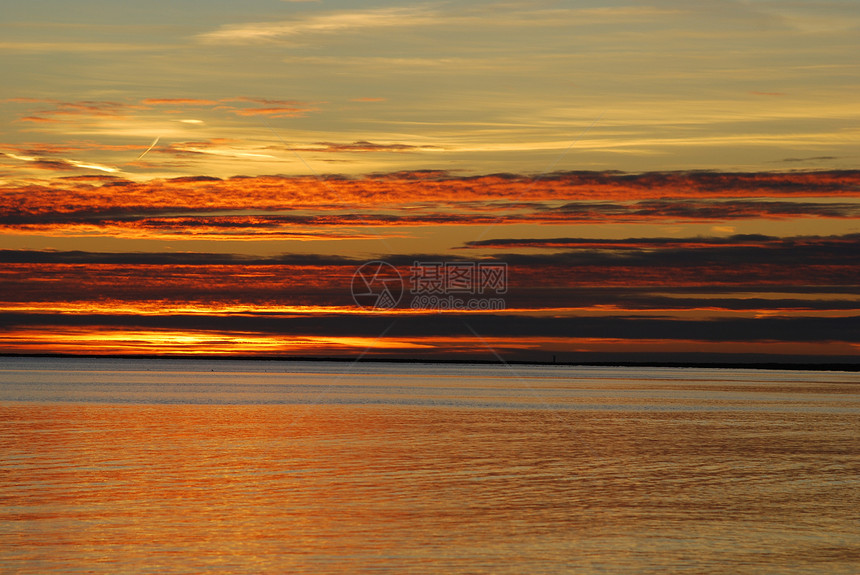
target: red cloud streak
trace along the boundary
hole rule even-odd
[[[561,174],[539,179],[524,176],[498,175],[458,178],[436,173],[407,172],[354,179],[332,176],[323,178],[270,176],[236,177],[225,180],[208,177],[192,177],[134,182],[118,178],[95,181],[76,178],[56,179],[39,184],[7,185],[0,188],[0,215],[113,211],[151,213],[160,209],[211,210],[272,210],[296,208],[362,208],[420,203],[427,204],[503,201],[516,202],[559,202],[559,214],[567,217],[575,211],[562,204],[573,201],[650,201],[646,208],[654,210],[676,200],[751,198],[783,198],[790,200],[813,197],[860,198],[860,171],[840,172],[740,174],[684,173],[627,175],[596,173]],[[690,211],[681,209],[681,217]]]

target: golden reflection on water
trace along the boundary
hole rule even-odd
[[[568,411],[349,405],[133,405],[0,403],[0,521],[3,537],[1,570],[35,574],[58,570],[77,572],[197,572],[202,571],[294,573],[419,572],[453,573],[634,572],[747,573],[774,572],[851,572],[858,562],[858,429],[856,413],[769,411]]]

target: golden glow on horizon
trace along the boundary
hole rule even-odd
[[[369,310],[355,306],[242,304],[214,302],[186,302],[142,301],[138,302],[97,300],[69,302],[16,302],[0,303],[0,313],[45,313],[86,316],[91,314],[143,316],[192,315],[229,317],[284,316],[331,316],[336,315],[383,316],[387,317],[433,315],[443,313],[436,309],[413,309],[409,307]],[[793,317],[855,317],[858,312],[853,309],[818,309],[799,305],[790,308],[784,304],[775,309],[735,309],[717,306],[701,306],[681,308],[635,308],[606,304],[579,307],[507,307],[501,310],[489,309],[456,309],[444,310],[444,314],[461,316],[486,315],[544,317],[610,317],[617,316],[650,318],[655,316],[687,320],[707,320],[723,318]],[[833,294],[831,301],[860,301],[859,296]],[[756,296],[727,293],[710,295],[730,299],[744,299]],[[815,301],[809,294],[782,294],[788,299]]]
[[[56,353],[112,354],[250,355],[339,353],[372,350],[430,349],[436,346],[428,343],[361,337],[318,336],[306,336],[296,337],[198,330],[111,330],[103,328],[76,328],[56,327],[48,331],[28,330],[0,335],[0,346],[8,353],[36,353],[48,351]]]
[[[0,344],[6,353],[130,354],[272,356],[295,356],[346,355],[364,353],[379,354],[387,351],[408,350],[430,353],[421,357],[492,356],[511,357],[511,352],[519,352],[518,357],[534,357],[546,362],[548,354],[619,353],[659,353],[777,354],[788,355],[848,356],[857,354],[859,344],[844,342],[716,341],[698,340],[553,337],[520,337],[514,338],[482,336],[389,338],[312,336],[292,337],[198,330],[117,330],[57,327],[40,330],[36,329],[9,334],[0,334]]]

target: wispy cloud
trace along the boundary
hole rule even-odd
[[[191,142],[187,143],[173,144],[164,148],[163,153],[172,154],[198,154],[237,158],[257,158],[274,159],[277,157],[270,154],[246,151],[238,149],[225,147],[215,147],[205,144],[201,146]]]
[[[167,47],[150,44],[129,44],[109,42],[37,41],[6,41],[0,43],[0,53],[79,53],[100,53],[123,52],[158,51],[167,49]]]
[[[219,30],[202,34],[197,38],[204,42],[236,44],[278,41],[297,37],[301,35],[338,32],[342,33],[369,29],[410,27],[441,22],[441,17],[428,9],[419,7],[399,7],[357,11],[334,12],[322,14],[312,14],[289,21],[250,23],[224,26]]]
[[[343,143],[321,142],[316,143],[311,146],[293,147],[294,151],[321,152],[405,152],[426,150],[439,151],[444,150],[440,146],[420,145],[400,143],[377,143],[366,141],[356,141],[351,143]]]
[[[120,171],[119,168],[104,165],[100,164],[72,159],[40,156],[27,156],[10,153],[0,153],[11,159],[20,161],[30,163],[36,168],[55,171],[60,170],[82,169],[95,170],[110,173],[116,173]]]

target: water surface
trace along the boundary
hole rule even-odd
[[[737,370],[370,364],[216,361],[3,358],[0,365],[0,571],[24,573],[64,572],[463,573],[853,573],[860,560],[860,458],[860,375],[851,373]]]

